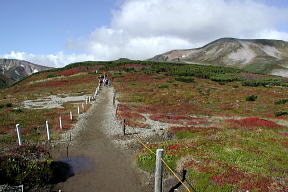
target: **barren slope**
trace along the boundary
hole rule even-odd
[[[227,38],[223,38],[210,43],[200,48],[194,49],[180,50],[176,50],[170,51],[166,53],[155,56],[150,60],[159,61],[165,61],[186,62],[193,63],[208,64],[220,66],[230,66],[247,70],[247,71],[261,73],[278,75],[283,76],[288,76],[288,43],[284,41],[274,40],[260,40],[262,39],[254,40],[239,39]]]

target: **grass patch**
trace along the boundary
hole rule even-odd
[[[285,99],[281,99],[275,102],[276,105],[286,104],[288,101],[288,99],[286,97]]]
[[[246,97],[246,101],[256,101],[258,97],[257,95],[251,95]]]

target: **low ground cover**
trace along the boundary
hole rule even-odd
[[[170,128],[169,133],[175,136],[170,140],[150,144],[149,146],[154,152],[158,148],[163,148],[165,152],[164,159],[172,168],[179,170],[184,169],[188,170],[189,181],[197,191],[239,191],[243,190],[256,191],[283,191],[288,190],[288,160],[286,156],[288,149],[287,126],[277,124],[279,119],[286,119],[285,113],[279,118],[274,113],[286,109],[286,102],[280,105],[275,102],[285,97],[286,87],[267,87],[261,86],[255,87],[243,86],[241,82],[226,82],[222,84],[209,80],[195,77],[193,82],[186,82],[176,81],[172,78],[161,73],[146,74],[139,72],[132,73],[122,73],[121,77],[114,80],[117,89],[121,95],[118,99],[125,108],[121,109],[140,115],[148,114],[151,120],[178,125]],[[148,151],[144,149],[139,154],[137,164],[144,170],[150,172],[154,171],[155,157]],[[217,122],[210,122],[209,117],[219,117]],[[257,99],[252,102],[245,99],[252,95]]]
[[[148,144],[151,149],[163,148],[165,152],[164,159],[174,170],[188,169],[188,181],[199,191],[288,191],[288,163],[287,154],[288,150],[287,109],[287,80],[258,74],[245,73],[239,70],[228,68],[207,66],[157,63],[148,61],[143,62],[121,59],[114,62],[93,62],[77,63],[69,65],[64,68],[36,74],[7,89],[0,92],[0,140],[1,146],[16,145],[15,124],[21,123],[24,139],[37,143],[45,140],[45,130],[44,123],[46,119],[53,124],[52,129],[53,137],[57,138],[60,133],[70,128],[74,121],[70,121],[68,115],[70,110],[76,112],[77,102],[66,102],[63,109],[29,109],[23,108],[23,101],[29,99],[45,98],[50,95],[84,95],[93,93],[97,84],[97,76],[95,71],[109,71],[112,76],[112,83],[117,91],[117,99],[120,103],[117,113],[118,119],[126,120],[127,126],[149,128],[148,119],[172,125],[167,132],[173,137],[166,141]],[[137,162],[140,168],[151,173],[154,169],[155,157],[143,148],[139,153]],[[61,114],[63,118],[64,130],[59,130],[57,123]],[[251,95],[258,99],[247,100]]]
[[[25,108],[23,101],[41,98],[46,98],[51,95],[58,95],[59,97],[87,95],[92,95],[96,88],[98,83],[96,74],[84,72],[68,75],[68,72],[63,71],[54,76],[55,72],[47,72],[39,73],[28,78],[13,87],[3,90],[1,90],[0,95],[0,143],[3,147],[17,144],[17,138],[15,128],[15,124],[20,124],[24,142],[29,143],[41,143],[47,140],[45,122],[47,119],[51,128],[52,138],[58,139],[60,133],[70,128],[77,121],[77,107],[80,106],[81,113],[87,110],[90,105],[85,104],[83,109],[81,104],[85,101],[66,102],[62,104],[61,108],[49,108],[45,109],[33,108]],[[60,130],[60,123],[59,121],[60,115],[62,120],[62,130]],[[70,119],[70,110],[74,117],[72,121]],[[52,73],[52,78],[48,75]],[[65,73],[64,75],[60,73]]]

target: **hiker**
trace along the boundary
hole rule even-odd
[[[106,87],[109,87],[109,79],[107,79],[109,78],[105,79],[105,83]]]
[[[106,72],[103,72],[104,79],[106,79],[108,76]]]
[[[103,80],[103,76],[101,75],[98,77],[99,85],[102,86]]]

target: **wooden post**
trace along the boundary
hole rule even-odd
[[[91,103],[91,99],[89,95],[88,100],[89,105]]]
[[[154,192],[162,192],[162,184],[163,168],[162,160],[163,154],[163,149],[157,149],[156,152],[156,160],[155,177],[155,188]]]
[[[47,139],[49,142],[51,138],[50,137],[50,131],[48,121],[46,119],[46,125],[47,135]]]
[[[71,110],[70,112],[70,120],[72,121],[73,120],[73,116]]]
[[[22,137],[21,133],[20,126],[19,124],[16,124],[16,128],[18,139],[18,143],[20,147],[22,144]]]
[[[123,122],[123,134],[125,137],[126,133],[126,119],[124,119]]]
[[[68,159],[69,155],[69,148],[68,150],[69,145],[69,143],[66,148],[66,156]]]
[[[62,119],[60,115],[59,120],[59,124],[61,130],[62,128]]]
[[[77,109],[78,116],[79,118],[80,112],[80,107],[78,105],[78,111]]]
[[[84,111],[84,103],[82,103],[82,108]]]

